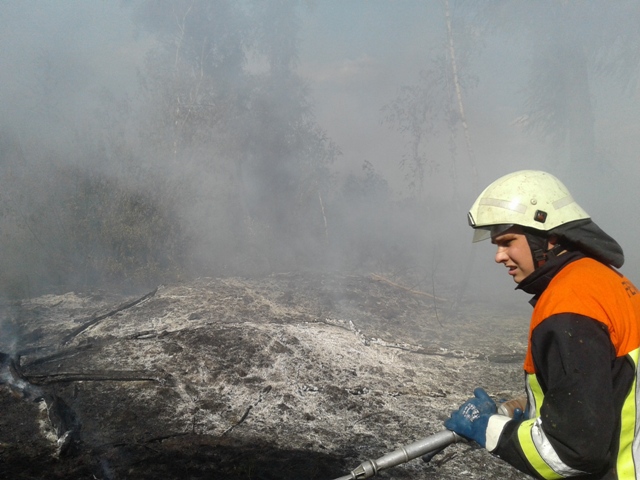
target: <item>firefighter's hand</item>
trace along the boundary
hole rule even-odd
[[[488,422],[491,415],[496,414],[497,410],[496,404],[482,388],[476,388],[474,391],[474,397],[466,402],[446,420],[444,424],[446,428],[470,440],[476,441],[480,446],[485,447],[486,443],[486,431]]]

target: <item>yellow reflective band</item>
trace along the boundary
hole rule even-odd
[[[527,374],[526,378],[528,390],[532,395],[533,399],[533,405],[536,411],[532,414],[539,417],[540,411],[544,398],[544,394],[535,374]]]
[[[518,436],[521,447],[527,459],[533,468],[545,479],[556,479],[585,473],[572,468],[562,461],[544,433],[540,416],[541,408],[544,402],[544,396],[536,374],[527,374],[526,378],[527,390],[534,411],[530,413],[534,418],[522,424],[518,430]]]
[[[544,460],[540,455],[533,441],[532,435],[532,431],[534,427],[535,419],[531,419],[522,422],[518,429],[518,439],[521,447],[528,461],[534,470],[544,479],[559,479],[563,477],[555,472]]]
[[[620,480],[636,480],[636,475],[633,454],[633,445],[638,413],[636,403],[638,394],[637,389],[637,376],[639,349],[635,349],[627,355],[633,363],[636,376],[622,407],[621,418],[620,442],[616,465],[617,477]]]

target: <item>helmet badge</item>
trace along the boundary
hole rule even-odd
[[[547,212],[540,210],[536,210],[535,214],[534,215],[534,221],[541,223],[545,223],[545,222],[547,218]]]

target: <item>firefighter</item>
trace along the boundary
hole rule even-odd
[[[473,242],[489,239],[498,248],[494,261],[505,266],[520,290],[532,295],[533,310],[524,365],[527,401],[523,410],[517,409],[512,417],[499,414],[495,403],[482,388],[475,388],[474,395],[445,421],[445,427],[479,444],[493,454],[534,478],[640,479],[640,423],[638,369],[640,346],[640,292],[619,270],[625,260],[620,245],[596,225],[557,178],[547,172],[527,170],[506,175],[488,186],[471,207],[467,218],[474,231]]]

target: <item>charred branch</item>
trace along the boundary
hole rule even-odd
[[[25,376],[29,381],[35,385],[45,385],[57,383],[66,383],[82,381],[130,381],[166,383],[167,379],[158,374],[149,374],[148,372],[130,371],[103,371],[99,372],[92,372],[88,373],[80,372],[65,372],[52,374],[34,375],[29,375]]]
[[[79,327],[73,330],[62,339],[62,345],[65,345],[69,343],[76,337],[86,330],[103,320],[116,314],[139,304],[145,300],[154,296],[157,292],[157,288],[152,291],[137,299],[124,303],[112,310],[102,315],[92,318]]]
[[[67,349],[48,355],[36,358],[35,359],[24,363],[24,367],[31,367],[74,357],[80,353],[93,347],[92,343],[86,343],[72,348]],[[27,351],[21,351],[18,356],[23,356],[33,352]]]

